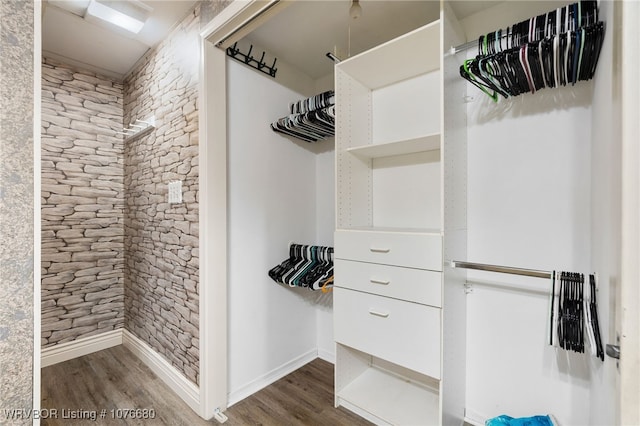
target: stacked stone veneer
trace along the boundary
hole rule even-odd
[[[198,382],[199,360],[199,314],[198,284],[199,280],[198,225],[198,119],[197,101],[199,55],[199,5],[158,48],[145,56],[125,79],[125,93],[124,114],[126,123],[155,116],[156,128],[149,134],[125,143],[125,165],[124,170],[126,194],[125,215],[125,281],[126,329],[151,346],[194,383]],[[167,204],[167,183],[173,180],[182,180],[183,202],[179,204]]]
[[[33,362],[34,340],[33,336],[34,242],[34,113],[33,109],[34,95],[34,2],[28,1],[0,0],[0,215],[0,413],[0,425],[32,425],[32,420],[25,414],[33,408]],[[9,410],[24,411],[25,415],[20,419],[8,417]]]
[[[45,347],[120,328],[124,325],[124,199],[123,176],[123,140],[114,133],[123,127],[123,85],[93,73],[75,70],[45,58],[42,68],[42,250],[42,346]]]

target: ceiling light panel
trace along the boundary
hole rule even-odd
[[[86,11],[85,18],[94,17],[136,34],[143,28],[145,22],[153,9],[139,1],[123,1],[91,0]]]

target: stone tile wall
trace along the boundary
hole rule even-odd
[[[90,72],[76,70],[45,58],[42,68],[42,269],[42,348],[123,327],[124,321],[124,200],[123,174],[123,140],[114,133],[123,127],[123,84]]]
[[[34,248],[34,177],[33,150],[34,56],[33,52],[34,34],[34,1],[0,0],[0,214],[0,410],[30,410],[33,406],[33,362],[34,340],[33,330]],[[27,418],[10,420],[4,414],[0,421],[4,425],[31,425],[31,419]]]
[[[125,217],[125,327],[164,357],[194,383],[198,382],[199,360],[199,318],[198,283],[199,279],[198,222],[198,96],[200,4],[174,32],[154,50],[145,56],[125,79],[124,117],[126,123],[155,116],[156,129],[149,133],[125,144],[125,165],[124,170],[126,194]],[[167,183],[173,180],[182,180],[183,202],[179,204],[167,204]]]

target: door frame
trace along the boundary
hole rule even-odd
[[[637,71],[640,66],[640,59],[637,54],[640,50],[640,32],[636,24],[640,21],[640,3],[633,1],[623,1],[622,5],[621,30],[621,84],[622,160],[622,216],[620,296],[620,339],[621,357],[619,366],[620,376],[620,384],[618,405],[619,425],[640,425],[640,291],[638,287],[640,280],[640,207],[640,150],[638,141],[640,109],[640,83],[637,77]]]
[[[34,232],[33,241],[33,356],[32,390],[33,400],[33,412],[39,412],[41,407],[41,267],[41,145],[41,121],[42,52],[42,27],[43,5],[41,0],[34,0],[33,31],[34,38],[33,45],[33,103],[33,191],[33,228]],[[40,417],[33,416],[33,425],[40,425]]]

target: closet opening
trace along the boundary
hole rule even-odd
[[[595,156],[602,146],[600,141],[607,138],[591,138],[591,134],[614,136],[610,122],[593,118],[610,103],[602,102],[597,106],[588,106],[592,95],[601,100],[617,77],[606,73],[594,85],[600,88],[594,95],[589,87],[576,88],[575,97],[568,96],[568,100],[555,105],[553,96],[542,93],[528,103],[523,98],[491,110],[481,95],[468,96],[465,84],[459,84],[458,68],[460,64],[445,60],[440,71],[447,74],[441,99],[442,109],[437,113],[445,118],[438,125],[444,133],[441,152],[437,155],[431,144],[433,135],[439,130],[426,128],[419,131],[419,135],[409,134],[385,143],[382,136],[374,149],[356,144],[345,148],[354,167],[366,165],[367,172],[360,175],[350,173],[348,178],[353,180],[350,185],[364,200],[358,205],[367,205],[369,195],[385,202],[359,210],[353,208],[345,214],[340,211],[339,200],[333,217],[323,216],[322,204],[329,199],[319,186],[319,181],[327,182],[325,171],[334,166],[336,182],[341,177],[335,164],[329,165],[328,153],[338,149],[330,139],[312,144],[272,133],[268,125],[289,113],[286,108],[277,114],[271,110],[273,104],[263,109],[256,107],[256,99],[269,99],[276,91],[287,94],[284,98],[290,98],[293,91],[295,99],[283,100],[284,103],[294,102],[319,93],[331,87],[329,78],[315,77],[311,73],[320,68],[314,65],[314,71],[302,76],[285,66],[286,52],[277,50],[285,46],[292,51],[296,46],[303,29],[273,46],[269,45],[269,23],[279,23],[275,33],[282,34],[285,29],[293,26],[292,22],[284,23],[278,20],[295,7],[301,7],[315,2],[298,2],[282,10],[255,31],[248,30],[236,39],[227,36],[266,5],[280,2],[252,3],[244,7],[238,7],[219,22],[214,23],[204,31],[204,91],[207,95],[204,115],[206,123],[202,139],[207,141],[206,147],[201,146],[204,161],[209,165],[210,182],[216,202],[209,203],[207,215],[212,238],[208,238],[210,250],[218,254],[210,268],[218,275],[211,289],[227,296],[222,303],[228,310],[228,326],[217,329],[226,337],[227,347],[216,354],[224,363],[218,363],[218,373],[228,377],[225,399],[229,396],[228,405],[236,402],[273,380],[288,369],[294,369],[311,357],[317,356],[329,358],[331,353],[322,351],[322,341],[331,343],[331,339],[321,337],[328,329],[322,318],[328,318],[332,304],[324,310],[318,306],[322,303],[303,291],[279,286],[268,279],[266,272],[284,257],[290,243],[331,245],[337,242],[329,240],[332,223],[337,227],[351,227],[353,232],[390,232],[424,234],[434,238],[443,232],[459,240],[459,261],[467,260],[467,244],[470,254],[491,256],[522,257],[528,260],[538,257],[542,264],[533,266],[548,270],[554,269],[543,265],[552,261],[546,258],[555,247],[532,254],[530,248],[522,251],[508,249],[510,244],[495,243],[494,235],[485,231],[495,226],[501,242],[517,238],[519,231],[527,233],[534,242],[543,235],[548,235],[549,229],[539,228],[540,233],[531,231],[541,223],[532,219],[522,222],[506,219],[519,217],[523,212],[508,211],[509,215],[504,217],[505,211],[490,207],[489,200],[496,206],[508,204],[509,196],[493,199],[496,195],[491,189],[493,185],[508,195],[509,184],[515,181],[522,182],[538,191],[546,184],[556,195],[564,191],[572,194],[569,201],[580,208],[563,210],[569,216],[574,218],[570,225],[558,231],[563,235],[558,239],[566,249],[558,258],[563,262],[574,263],[581,267],[590,266],[593,253],[592,236],[617,247],[616,221],[598,221],[583,213],[592,209],[591,198],[602,195],[603,187],[589,187],[595,179],[594,169],[603,169],[605,174],[616,168],[618,158]],[[268,308],[264,305],[285,301],[295,305],[295,314],[310,314],[316,308],[316,313],[304,317],[306,326],[310,326],[315,319],[315,327],[308,327],[302,338],[294,341],[299,345],[283,357],[284,347],[291,339],[277,337],[271,341],[281,343],[251,372],[243,377],[235,372],[242,358],[234,355],[243,344],[248,348],[249,325],[234,318],[244,307],[233,298],[248,288],[258,289],[262,304],[256,304],[251,300],[252,313],[263,314]],[[441,17],[442,35],[445,49],[468,42],[479,35],[540,13],[549,8],[565,6],[567,2],[519,2],[517,7],[510,2],[444,2],[442,16],[438,9],[415,29]],[[473,272],[470,276],[477,289],[476,295],[461,294],[454,295],[464,308],[464,315],[457,316],[449,310],[441,318],[434,315],[434,322],[440,319],[454,328],[460,326],[456,322],[485,328],[483,332],[473,327],[472,337],[465,336],[473,350],[456,352],[450,344],[443,355],[446,359],[459,361],[470,353],[478,354],[480,347],[487,348],[492,341],[482,339],[491,335],[492,325],[501,321],[486,313],[499,310],[487,310],[482,307],[510,297],[520,302],[508,304],[514,316],[524,314],[527,308],[536,306],[535,311],[544,303],[538,291],[504,291],[502,282],[481,279]],[[550,381],[549,390],[562,386],[563,391],[546,393],[540,398],[564,417],[582,422],[587,416],[591,419],[610,418],[613,397],[598,398],[600,405],[588,414],[572,408],[576,400],[582,400],[591,393],[602,396],[605,386],[598,382],[587,384],[587,368],[581,363],[570,362],[557,364],[558,357],[537,345],[534,351],[527,351],[527,355],[537,357],[533,363],[542,371],[531,380]],[[467,387],[455,404],[465,397],[473,406],[465,406],[467,419],[479,423],[489,417],[481,409],[492,404],[490,400],[508,388],[494,389],[491,396],[484,391],[488,383],[493,383],[489,376],[494,369],[502,374],[514,365],[509,364],[503,370],[498,353],[495,358],[478,356],[470,360],[473,370],[470,374],[461,373],[447,381],[444,390],[451,394],[462,383],[461,388]],[[573,151],[578,154],[570,158],[583,166],[551,170],[558,180],[565,178],[577,184],[575,193],[565,180],[563,184],[555,185],[532,178],[544,163],[529,155],[533,150],[539,155],[544,151],[539,148],[550,142],[552,138],[543,138],[538,145],[532,142],[521,152],[506,143],[517,133],[519,143],[548,129],[545,119],[554,123],[554,130],[559,120],[568,126],[561,129],[565,144],[558,148],[565,157]],[[420,195],[432,201],[429,206],[412,204],[416,201],[388,192],[384,185],[395,187],[408,175],[418,179],[435,177],[439,168],[441,181],[432,188],[418,188]],[[258,52],[259,63],[264,50],[266,65],[278,58],[273,68],[277,68],[276,79],[227,58],[224,48],[233,46],[243,52]],[[429,379],[437,378],[437,374],[430,370],[422,377],[401,371],[380,358],[372,361],[382,370],[389,369],[397,376],[409,376],[420,384],[420,390],[437,395],[431,401],[433,406],[448,404],[438,397],[436,389],[440,384]],[[384,350],[379,347],[365,350],[352,349],[334,354],[337,359],[343,355],[342,364],[351,367],[352,377],[364,372],[363,366],[372,364],[371,352]],[[298,216],[288,221],[286,231],[296,234],[295,238],[283,237],[278,231],[273,239],[275,245],[264,244],[262,237],[259,244],[250,245],[250,234],[265,235],[288,214],[303,213],[311,226]],[[246,121],[244,126],[238,124],[242,119],[237,110],[251,112],[250,117],[256,118],[263,114],[262,124],[265,132],[264,141],[275,141],[266,147],[248,133]],[[285,319],[278,321],[279,330],[258,331],[261,341],[255,342],[255,347],[266,348],[271,340],[270,332],[296,335],[296,325]],[[272,187],[262,191],[250,191],[252,185],[268,184],[277,180],[287,183],[281,186],[284,197],[290,197],[288,205],[277,205]],[[247,251],[259,254],[258,258],[264,263],[255,272],[261,276],[254,279],[249,271],[242,269],[241,256],[246,256]],[[463,207],[464,214],[443,217],[442,211],[452,206],[442,201],[444,193],[453,189],[463,189],[460,196],[449,199],[455,207]],[[450,149],[452,154],[465,158],[454,170],[442,160],[442,149]],[[337,42],[317,54],[317,59],[326,60],[327,52],[339,59],[344,51]],[[459,283],[467,280],[467,274],[448,269],[441,271]],[[266,204],[273,213],[264,215],[258,220],[253,220],[256,208]],[[610,265],[607,258],[600,258],[592,266],[607,271],[615,266]],[[422,80],[402,82],[410,93],[412,83],[418,87],[429,85],[427,77]],[[611,62],[612,49],[616,46],[611,42],[603,51],[603,63]],[[602,2],[606,19],[613,19],[613,2]],[[384,208],[394,204],[400,205],[404,208],[398,215]],[[533,202],[516,189],[510,188],[524,204]],[[293,166],[281,161],[288,156],[298,159],[300,163]],[[540,206],[534,203],[525,213],[529,215],[540,211]],[[614,198],[610,204],[614,217],[620,202]],[[445,249],[444,259],[455,259],[457,254]],[[368,3],[363,0],[360,19],[366,16]],[[299,53],[289,63],[295,67],[303,56]],[[516,369],[524,377],[529,377],[530,368]],[[510,174],[516,178],[496,180],[496,175]],[[576,122],[588,122],[593,119],[592,127],[576,126]],[[249,376],[258,376],[261,368],[267,373],[252,382]],[[331,182],[336,188],[338,200],[344,187]],[[352,47],[356,37],[353,25],[349,42]],[[279,166],[272,169],[261,163],[261,159]],[[243,288],[233,285],[236,278],[241,284],[255,286]],[[577,139],[589,140],[586,145],[578,148]],[[478,259],[478,263],[501,264],[501,262]],[[455,145],[455,139],[463,137],[465,146]],[[344,5],[341,16],[349,16],[348,5]],[[291,192],[297,193],[304,203],[296,204],[299,199],[291,196]],[[493,369],[483,368],[483,362],[492,362]],[[312,197],[300,187],[317,191]],[[419,2],[428,9],[433,6],[433,2]],[[528,340],[520,344],[528,348],[534,345]],[[294,175],[287,181],[287,166]],[[371,315],[384,317],[384,312],[376,311]],[[317,335],[313,339],[307,334],[315,329]],[[474,205],[473,210],[466,211],[467,202]],[[532,320],[528,317],[521,322],[528,326]],[[501,401],[515,395],[504,393]],[[390,156],[386,143],[393,143]],[[374,377],[371,383],[380,383],[380,377]],[[367,120],[366,116],[355,116],[356,120]],[[499,160],[510,156],[514,157],[504,163]],[[267,151],[281,149],[282,155]],[[353,393],[362,395],[364,386]],[[499,324],[508,329],[512,322]],[[467,152],[466,138],[472,141]],[[246,87],[241,87],[240,81],[249,82]],[[501,118],[501,114],[512,114],[506,119]],[[448,407],[436,407],[441,413]],[[464,305],[467,299],[472,300],[470,306]],[[385,251],[385,247],[375,247],[380,252]],[[300,172],[300,164],[304,164],[304,173]],[[392,116],[395,110],[381,116]],[[467,237],[467,224],[472,232]],[[309,234],[314,241],[304,240]],[[247,166],[242,171],[240,166],[246,162]],[[240,16],[244,13],[244,17],[234,20],[234,16]],[[489,296],[495,292],[500,294],[493,298]],[[259,38],[260,31],[265,31],[265,35]],[[399,265],[411,269],[413,265]],[[222,220],[230,226],[221,226]],[[467,184],[472,186],[467,194]],[[221,48],[216,47],[222,39]],[[339,231],[334,237],[340,239]],[[521,225],[523,229],[512,229]],[[611,213],[608,209],[602,215]],[[548,246],[537,244],[538,248]],[[308,230],[315,226],[313,233]],[[385,97],[383,90],[379,96]],[[572,244],[578,248],[574,252]],[[370,178],[370,183],[363,182]]]
[[[336,355],[333,332],[333,295],[279,284],[269,278],[268,271],[287,257],[291,243],[333,247],[336,219],[335,136],[312,142],[272,130],[271,125],[293,114],[290,105],[317,95],[335,90],[334,62],[327,54],[343,61],[439,19],[441,6],[436,2],[394,1],[361,1],[361,15],[356,20],[350,16],[351,0],[290,2],[270,8],[267,19],[258,18],[250,21],[249,29],[238,24],[239,30],[230,25],[226,35],[210,27],[213,37],[204,32],[205,70],[207,150],[216,150],[216,157],[208,153],[208,171],[226,179],[226,184],[210,179],[216,203],[209,206],[218,219],[208,221],[225,240],[205,238],[211,249],[220,253],[211,269],[222,279],[221,270],[226,269],[226,278],[214,285],[222,287],[226,283],[227,299],[227,348],[228,406],[232,405],[289,372],[318,357],[334,363]],[[384,177],[374,190],[415,177],[439,175],[437,152],[414,156],[402,155],[376,160],[375,172]],[[410,107],[395,112],[390,104],[416,87],[433,84],[427,76],[407,81],[401,92],[380,90],[377,115],[388,122],[403,120],[403,111],[409,113]],[[416,219],[409,227],[439,228],[439,204],[415,207],[405,196],[401,210]],[[382,208],[376,215],[376,227],[395,227],[392,210]],[[251,55],[256,61],[252,67],[226,54],[229,46],[240,60]],[[271,67],[275,60],[275,77],[256,69],[261,62]],[[393,70],[394,63],[381,58],[371,66]],[[414,139],[413,133],[430,134],[430,128],[417,131],[407,130],[401,139]],[[385,125],[373,130],[382,143],[385,138]],[[434,199],[440,199],[437,189],[420,189],[431,193]],[[216,101],[215,93],[226,92],[226,99]],[[224,229],[219,223],[223,213],[228,226]],[[263,353],[259,360],[250,354]],[[427,218],[420,217],[428,209]]]

